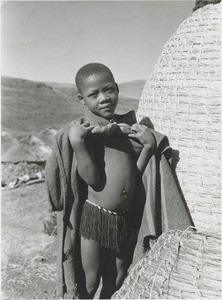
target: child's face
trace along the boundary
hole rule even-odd
[[[97,73],[84,79],[81,88],[81,94],[78,95],[78,97],[89,109],[91,111],[96,115],[101,116],[107,119],[112,118],[116,108],[118,101],[118,88],[115,82],[110,78],[108,74],[104,73]]]

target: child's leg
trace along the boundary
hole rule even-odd
[[[92,240],[85,239],[85,238],[81,236],[81,256],[83,268],[85,275],[86,285],[86,289],[88,294],[88,298],[93,298],[93,297],[97,290],[100,282],[101,274],[101,253],[99,244],[96,241]]]
[[[103,283],[102,289],[100,295],[100,299],[107,299],[111,298],[112,294],[116,291],[116,281],[117,275],[116,260],[116,256],[112,251],[104,249],[103,255],[102,276],[102,285]]]
[[[104,254],[102,270],[103,286],[100,296],[101,299],[109,299],[114,293],[114,292],[120,288],[127,274],[127,271],[132,261],[134,250],[135,244],[130,245],[128,244],[127,246],[122,249],[120,253],[117,254],[113,251],[107,250]]]

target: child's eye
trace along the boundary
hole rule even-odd
[[[109,92],[113,92],[114,90],[115,89],[111,87],[106,90]]]
[[[92,98],[96,98],[97,96],[97,94],[95,92],[94,94],[90,94],[88,97]]]

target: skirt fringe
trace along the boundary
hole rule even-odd
[[[121,248],[135,238],[136,234],[133,224],[132,211],[130,208],[123,213],[118,214],[113,212],[113,213],[104,209],[99,206],[90,203],[90,201],[86,201],[83,207],[82,215],[81,216],[80,233],[84,238],[88,239],[92,239],[98,242],[102,246],[119,252]]]

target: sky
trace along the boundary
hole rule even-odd
[[[124,82],[139,79],[147,79],[158,59],[164,45],[182,22],[190,15],[195,4],[195,0],[183,1],[168,1],[163,1],[2,1],[1,6],[1,76],[7,76],[47,82],[53,82],[74,83],[75,74],[82,65],[92,62],[98,62],[106,64],[112,71],[117,82]]]

